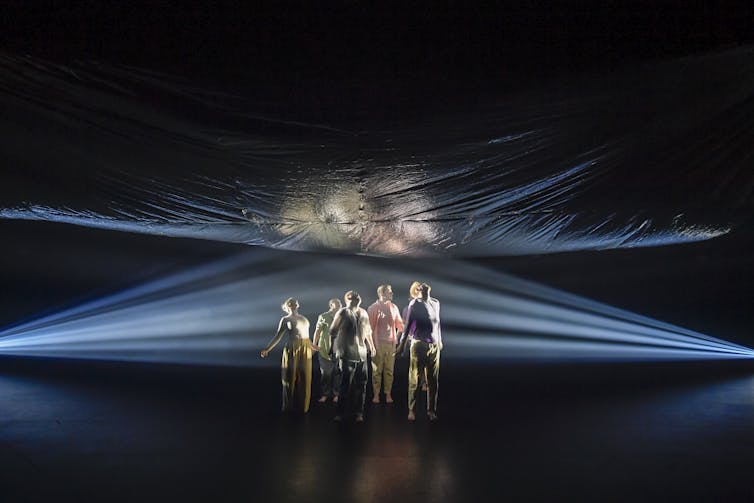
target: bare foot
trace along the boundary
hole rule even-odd
[[[416,417],[414,411],[410,411],[409,410],[407,419],[412,422],[416,420]]]
[[[336,394],[333,398],[333,403],[337,403],[339,399],[337,395]]]
[[[387,394],[386,397],[386,403],[390,404],[394,403],[394,401],[391,395],[392,394]]]
[[[375,404],[379,404],[380,402],[379,395],[375,395],[372,400],[372,403]]]
[[[355,418],[355,422],[357,423],[361,423],[364,422],[364,416],[361,414],[357,414]]]
[[[434,422],[438,420],[439,419],[436,413],[429,411],[428,413],[428,417],[429,421]]]
[[[323,403],[327,401],[327,396],[323,396],[321,397],[320,397],[318,401],[319,403]]]

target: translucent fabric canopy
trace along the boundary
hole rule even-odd
[[[518,93],[509,93],[484,107],[434,114],[395,125],[376,120],[313,124],[286,108],[255,103],[255,96],[239,96],[201,87],[191,80],[134,68],[85,62],[60,65],[29,57],[0,54],[0,154],[4,172],[0,198],[0,218],[42,220],[133,232],[234,242],[280,249],[396,256],[500,256],[661,245],[705,240],[728,233],[751,216],[754,186],[754,50],[741,49],[637,66],[604,75],[578,75]]]

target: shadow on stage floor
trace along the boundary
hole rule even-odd
[[[4,358],[0,362],[0,501],[382,501],[417,498],[421,501],[458,501],[491,495],[494,501],[620,501],[685,499],[690,500],[744,500],[753,498],[750,470],[754,463],[754,366],[743,362],[595,365],[518,365],[444,361],[441,373],[440,422],[430,424],[423,413],[413,425],[406,421],[405,368],[397,373],[395,405],[368,405],[365,424],[333,423],[333,404],[315,404],[305,418],[280,415],[278,369],[222,369]]]

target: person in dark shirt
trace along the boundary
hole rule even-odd
[[[354,410],[356,422],[364,422],[364,406],[368,373],[366,365],[368,354],[375,355],[375,348],[372,338],[368,314],[360,305],[361,301],[359,294],[353,291],[348,291],[344,297],[346,306],[337,313],[330,328],[330,333],[333,340],[332,345],[341,375],[340,382],[340,396],[337,406],[335,421],[342,421],[347,405]]]

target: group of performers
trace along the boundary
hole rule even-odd
[[[307,318],[299,314],[299,302],[293,298],[287,299],[282,306],[287,315],[281,318],[276,335],[261,353],[263,359],[285,337],[282,359],[282,411],[308,412],[311,398],[312,354],[318,352],[321,375],[321,395],[318,402],[325,402],[330,399],[337,404],[335,420],[341,422],[349,411],[357,422],[363,422],[368,376],[368,361],[371,356],[373,403],[379,404],[383,390],[386,403],[393,403],[392,388],[396,355],[401,356],[409,345],[410,351],[408,394],[408,421],[415,421],[416,391],[420,388],[427,393],[427,416],[430,421],[436,421],[440,353],[443,347],[440,324],[440,302],[431,296],[430,284],[414,281],[409,290],[410,302],[401,313],[393,301],[392,285],[380,285],[377,290],[378,299],[366,310],[360,307],[362,299],[356,291],[347,291],[344,296],[345,308],[337,298],[330,299],[328,311],[319,315],[313,341],[309,338],[310,324]]]

